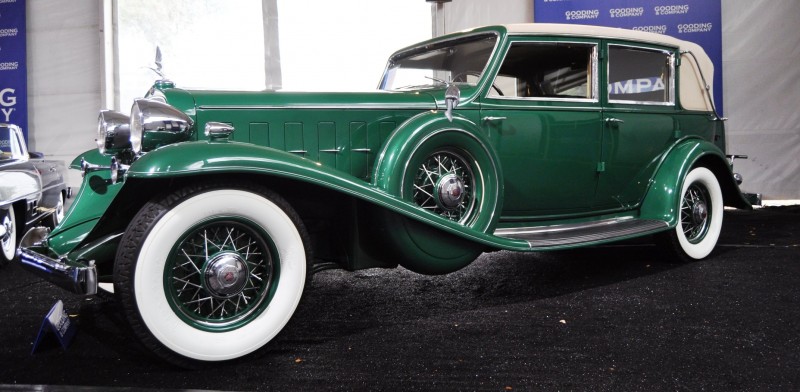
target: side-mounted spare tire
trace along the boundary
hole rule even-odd
[[[203,363],[230,360],[244,356],[262,347],[280,332],[295,311],[309,278],[310,250],[308,236],[300,219],[287,202],[278,195],[259,186],[234,183],[220,184],[186,187],[149,201],[132,220],[121,240],[114,269],[115,292],[134,332],[146,347],[168,361],[183,367],[195,367]]]
[[[435,120],[409,133],[404,132],[402,128],[390,139],[376,167],[376,184],[386,191],[414,204],[426,212],[465,226],[481,233],[492,233],[497,223],[502,207],[503,185],[498,157],[486,139],[474,125],[466,120],[456,117],[453,122]],[[417,272],[429,274],[449,273],[464,267],[484,251],[485,247],[427,224],[387,212],[380,217],[389,232],[386,239],[402,266]]]

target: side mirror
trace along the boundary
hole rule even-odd
[[[458,104],[460,99],[460,91],[456,85],[450,84],[447,88],[445,92],[445,99],[446,109],[445,116],[451,123],[453,118],[452,111]]]

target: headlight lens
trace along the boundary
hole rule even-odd
[[[131,110],[130,121],[129,130],[130,128],[130,143],[133,150],[137,154],[142,151],[142,137],[143,133],[142,120],[141,118],[142,114],[141,110],[139,108],[139,102],[138,100],[134,102]]]
[[[121,113],[109,110],[105,110],[100,112],[98,119],[97,134],[96,142],[100,153],[104,153],[110,150],[120,150],[130,147],[129,140],[129,117]]]
[[[152,99],[139,99],[134,102],[131,110],[130,123],[130,140],[131,146],[135,153],[139,153],[143,151],[148,151],[163,145],[185,140],[191,135],[193,123],[192,119],[186,114],[164,102]]]

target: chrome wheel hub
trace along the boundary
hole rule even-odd
[[[462,179],[454,174],[448,174],[441,178],[436,185],[437,204],[442,208],[448,210],[453,210],[459,207],[462,203],[465,196],[465,185]]]
[[[708,207],[709,197],[705,188],[693,183],[687,190],[683,196],[681,204],[680,220],[682,229],[687,240],[691,243],[698,243],[703,239],[708,230],[710,213]]]
[[[707,219],[708,213],[706,205],[704,201],[699,201],[693,206],[692,217],[694,224],[698,225],[702,225],[705,221]]]
[[[412,186],[412,196],[414,203],[424,209],[453,221],[465,223],[473,217],[473,209],[476,202],[475,181],[469,159],[465,159],[462,155],[450,150],[442,150],[429,155],[420,165],[417,169]]]
[[[276,283],[275,276],[280,261],[273,258],[267,236],[252,228],[248,223],[222,217],[208,221],[192,229],[175,245],[168,258],[164,276],[166,292],[173,310],[182,318],[203,330],[217,330],[236,327],[258,315],[258,310],[269,298],[271,288]]]
[[[215,256],[209,260],[205,268],[205,286],[211,295],[221,299],[228,298],[238,295],[245,288],[249,274],[246,262],[239,254],[231,252],[225,252]]]

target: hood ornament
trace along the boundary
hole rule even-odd
[[[165,76],[163,69],[162,54],[159,46],[157,46],[154,64],[155,64],[155,68],[151,67],[146,67],[158,75],[159,79],[154,83],[163,88],[167,88],[174,87],[174,83]]]
[[[155,68],[151,67],[146,67],[156,73],[161,79],[165,79],[165,77],[162,68],[163,67],[162,60],[162,54],[159,46],[156,47],[155,64]]]
[[[151,67],[146,67],[158,75],[159,78],[158,83],[171,82],[166,77],[163,71],[162,53],[159,46],[157,46],[156,51],[154,65],[155,63],[155,68]]]

